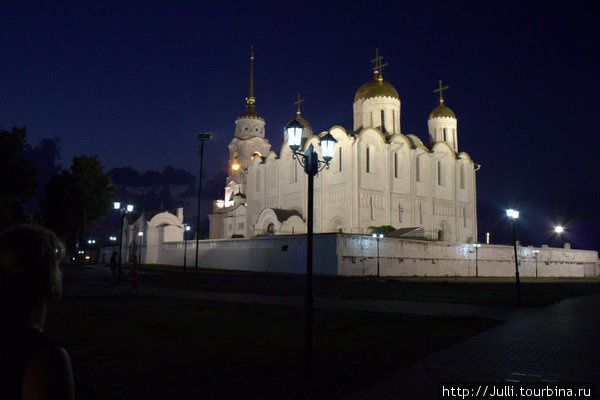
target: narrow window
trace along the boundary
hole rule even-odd
[[[399,223],[400,223],[404,222],[402,221],[403,213],[403,208],[401,204],[398,205],[399,217]]]
[[[416,162],[416,180],[417,182],[421,182],[420,173],[420,158],[418,157],[417,156],[415,160]]]
[[[465,176],[464,165],[460,165],[460,187],[461,189],[465,189]]]
[[[443,185],[442,164],[441,160],[438,160],[437,163],[437,171],[438,185]]]
[[[370,199],[370,216],[371,220],[374,220],[373,203],[373,199],[372,197],[368,198]]]
[[[466,215],[466,208],[463,207],[463,225],[464,227],[468,226],[466,224],[467,220]]]
[[[366,172],[369,173],[370,171],[370,149],[368,146],[366,149]]]
[[[422,205],[423,204],[419,203],[419,218],[421,226],[423,224],[423,220]]]
[[[447,139],[447,129],[445,128],[443,128],[443,139],[446,143]]]
[[[392,114],[393,128],[393,132],[391,133],[396,133],[396,126],[395,122],[396,122],[395,114],[395,110],[392,110]]]
[[[373,112],[370,112],[370,123],[369,127],[370,125],[372,128],[373,124]]]
[[[381,110],[381,131],[384,132],[385,132],[385,123],[384,114],[384,110]]]
[[[397,178],[398,178],[398,154],[396,153],[394,153],[394,177]]]
[[[342,149],[343,148],[339,147],[338,152],[339,155],[338,160],[338,171],[341,172],[342,170]]]

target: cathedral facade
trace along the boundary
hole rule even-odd
[[[420,228],[426,238],[451,242],[475,242],[477,237],[476,191],[476,172],[479,167],[466,152],[459,151],[456,115],[444,102],[440,82],[440,101],[427,120],[428,143],[424,144],[416,135],[401,133],[401,101],[395,88],[382,77],[381,57],[376,57],[373,78],[358,89],[353,102],[353,125],[352,130],[339,126],[328,129],[338,142],[330,166],[314,176],[314,233],[336,232],[368,234],[371,226],[391,225],[395,228]],[[210,223],[210,238],[253,237],[258,235],[297,234],[306,233],[307,177],[299,163],[295,160],[285,138],[279,153],[274,152],[265,136],[265,119],[256,111],[252,77],[254,58],[252,54],[250,72],[250,88],[245,109],[235,121],[235,134],[229,145],[229,173],[225,183],[224,199],[214,200]],[[319,138],[328,132],[314,134],[311,126],[300,114],[299,101],[295,120],[305,127],[301,151],[312,145],[320,153]]]

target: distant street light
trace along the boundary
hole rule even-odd
[[[377,245],[377,277],[381,276],[380,275],[380,260],[379,241],[385,236],[381,233],[378,234],[373,232],[372,237],[376,239]]]
[[[124,227],[125,217],[126,213],[130,213],[134,210],[134,206],[130,204],[125,205],[122,207],[120,202],[117,201],[113,203],[114,209],[118,211],[122,214],[120,230],[120,244],[119,248],[118,271],[118,279],[120,279],[122,268],[122,249],[123,245]]]
[[[112,242],[116,241],[117,239],[117,237],[115,236],[109,236],[109,240]]]
[[[533,252],[535,259],[535,276],[538,277],[538,255],[540,251],[541,250],[535,249],[534,248]]]
[[[564,241],[563,234],[565,231],[564,227],[560,225],[554,227],[554,232],[558,235],[559,239],[559,243],[561,243],[561,247],[564,247]]]
[[[204,142],[213,138],[211,133],[200,133],[197,137],[200,142],[200,160],[199,183],[198,195],[197,214],[196,234],[195,265],[195,270],[197,273],[198,267],[198,246],[199,236],[200,222],[201,200],[202,187],[203,169],[203,156]]]
[[[184,239],[184,252],[183,271],[185,274],[186,270],[186,259],[187,249],[186,232],[187,232],[191,229],[189,225],[188,224],[184,224],[183,241]]]
[[[96,240],[94,239],[88,239],[87,243],[90,244],[88,245],[95,244],[96,242]]]
[[[516,241],[516,232],[515,223],[519,216],[519,211],[512,209],[507,209],[506,212],[507,216],[512,219],[513,242],[514,250],[516,278],[517,295],[518,305],[521,305],[521,299],[520,280],[518,264],[517,250]]]
[[[474,243],[473,246],[475,248],[476,260],[476,277],[478,277],[478,251],[481,246],[482,245],[478,243]]]
[[[139,231],[138,234],[139,239],[138,248],[138,266],[141,265],[141,249],[143,242],[143,238],[144,234],[143,231]]]
[[[314,345],[313,330],[314,315],[312,285],[313,265],[313,224],[314,202],[314,178],[317,173],[324,169],[329,167],[329,163],[332,159],[337,141],[329,132],[320,138],[320,144],[323,161],[319,159],[319,155],[311,143],[308,148],[304,153],[299,150],[302,143],[302,138],[305,127],[295,117],[283,128],[287,134],[288,144],[292,152],[292,158],[298,161],[308,176],[307,213],[307,241],[306,276],[305,319],[305,365],[308,376],[312,376],[313,350]]]

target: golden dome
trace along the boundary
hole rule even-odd
[[[440,117],[448,117],[456,119],[456,117],[454,113],[451,109],[444,105],[443,100],[441,100],[439,105],[430,113],[429,118],[430,119],[432,119]]]
[[[247,105],[246,109],[238,116],[238,119],[245,118],[254,118],[264,120],[264,119],[255,109],[253,105]]]
[[[399,99],[399,96],[395,88],[389,83],[385,81],[379,77],[375,76],[373,79],[364,84],[357,90],[354,101],[376,97],[390,97],[394,98]]]

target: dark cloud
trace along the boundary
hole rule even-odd
[[[141,174],[141,173],[130,167],[120,167],[114,168],[108,172],[115,185],[133,188],[179,185],[187,185],[192,184],[196,181],[196,177],[189,172],[182,169],[177,169],[171,166],[166,166],[162,172],[152,170],[148,170]]]

